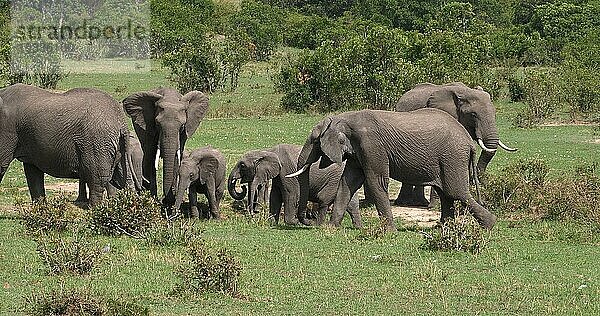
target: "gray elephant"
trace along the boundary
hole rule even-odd
[[[228,191],[235,200],[243,200],[248,193],[248,210],[252,215],[256,203],[249,203],[255,200],[261,186],[272,180],[271,190],[269,196],[269,207],[271,216],[277,223],[283,203],[284,211],[284,222],[289,225],[299,224],[299,212],[300,184],[297,179],[284,177],[284,175],[289,174],[295,171],[299,155],[302,147],[297,145],[282,144],[266,150],[254,150],[246,153],[238,162],[229,175],[228,184]],[[341,173],[340,170],[337,178],[328,174],[329,170],[313,172],[309,186],[311,193],[302,205],[305,213],[306,200],[319,203],[319,217],[323,217],[327,208],[333,201]],[[354,209],[349,210],[354,223],[358,227],[362,226],[358,209],[358,199]],[[242,187],[242,193],[236,191],[237,180],[248,185],[248,189]],[[307,222],[305,218],[300,218],[303,222]]]
[[[143,153],[143,161],[142,166],[144,178],[148,180],[146,188],[155,196],[157,196],[157,184],[156,169],[158,158],[157,154],[160,149],[160,155],[163,159],[163,205],[172,206],[175,201],[175,195],[173,191],[173,184],[176,177],[185,143],[193,134],[199,126],[208,109],[208,97],[198,91],[192,91],[182,96],[177,90],[170,88],[159,88],[154,90],[134,93],[123,100],[123,106],[126,112],[132,118],[135,132],[141,144]]]
[[[298,171],[286,177],[299,176],[320,158],[323,166],[333,163],[346,163],[337,192],[330,222],[336,226],[340,225],[345,209],[351,198],[364,183],[372,195],[380,218],[384,220],[389,230],[395,230],[388,193],[389,178],[413,185],[432,185],[441,196],[442,212],[441,221],[454,216],[453,203],[456,199],[467,204],[475,218],[483,227],[491,229],[497,220],[495,216],[473,199],[469,190],[469,178],[472,173],[476,179],[475,157],[476,151],[468,133],[452,116],[440,110],[434,109],[422,109],[403,113],[397,112],[366,110],[345,113],[326,118],[314,127],[303,148],[298,160]],[[426,121],[431,124],[421,124]]]
[[[24,170],[32,200],[45,196],[44,173],[54,177],[80,179],[87,183],[90,189],[89,204],[96,205],[101,199],[110,180],[117,188],[132,187],[125,154],[129,145],[127,128],[122,106],[109,95],[99,90],[83,88],[73,89],[63,93],[55,93],[24,84],[16,84],[0,90],[0,182],[13,158],[23,162]],[[123,170],[123,177],[114,177],[117,167]]]
[[[184,198],[185,191],[188,190],[188,194],[190,206],[190,217],[194,218],[198,218],[200,214],[197,207],[197,193],[205,194],[209,204],[209,211],[202,214],[205,219],[213,218],[220,219],[219,206],[224,194],[225,186],[226,160],[220,151],[209,146],[201,148],[189,152],[185,152],[179,169],[178,176],[176,194],[175,210],[179,210]]]
[[[136,190],[141,191],[143,187],[143,183],[142,164],[143,154],[139,140],[129,131],[129,145],[127,149],[126,156],[128,167],[131,171],[132,179],[130,180],[134,182]],[[79,180],[79,187],[78,196],[75,202],[82,203],[88,203],[87,186],[84,180]],[[106,188],[108,196],[113,196],[116,192],[116,188],[109,184]],[[113,178],[122,176],[120,168],[117,168]]]
[[[477,165],[477,169],[479,173],[485,172],[487,166],[495,154],[498,147],[511,152],[516,150],[505,145],[499,138],[495,116],[495,109],[489,94],[480,87],[473,89],[459,82],[442,85],[438,85],[427,83],[419,84],[404,94],[396,105],[395,110],[399,112],[411,111],[422,108],[434,108],[442,110],[448,113],[461,123],[467,130],[471,138],[479,144],[482,149]],[[425,198],[422,186],[403,185],[395,203],[397,205],[408,205],[427,206],[428,202]],[[432,195],[435,196],[435,190],[432,190]]]

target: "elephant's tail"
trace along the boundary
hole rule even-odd
[[[469,160],[469,164],[470,176],[474,183],[476,188],[477,200],[477,202],[481,204],[481,200],[480,185],[478,177],[476,162],[476,151],[475,149],[472,145],[471,147]]]

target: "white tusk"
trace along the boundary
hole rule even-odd
[[[155,160],[155,170],[158,170],[159,166],[160,153],[160,149],[157,149]]]
[[[483,139],[478,138],[477,141],[479,145],[484,151],[492,153],[490,152],[496,152],[496,149],[490,149],[485,146],[482,140]]]
[[[180,164],[181,160],[181,151],[179,150],[177,150],[177,163]]]
[[[303,173],[309,168],[309,164],[305,164],[301,169],[296,172],[285,176],[287,178],[291,178],[296,177]]]
[[[510,152],[514,152],[518,150],[517,148],[511,148],[507,146],[503,143],[501,142],[503,141],[499,140],[499,146],[505,150]]]

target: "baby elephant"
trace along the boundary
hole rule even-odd
[[[187,188],[190,206],[190,217],[199,218],[199,212],[197,206],[197,193],[201,193],[206,195],[209,205],[209,212],[203,212],[203,218],[210,218],[219,219],[219,204],[222,199],[225,188],[225,183],[226,161],[223,155],[218,150],[208,146],[189,152],[185,151],[178,173],[178,182],[176,190],[176,197],[175,210],[179,210],[184,198],[184,194]]]

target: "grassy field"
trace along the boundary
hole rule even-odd
[[[502,218],[487,240],[487,246],[481,254],[434,252],[422,249],[423,238],[416,229],[406,228],[380,239],[359,240],[360,230],[352,229],[349,220],[345,220],[341,229],[272,227],[235,213],[229,206],[232,198],[226,197],[224,212],[227,219],[220,222],[200,222],[204,239],[212,244],[230,249],[240,261],[243,268],[239,287],[245,298],[237,299],[217,294],[207,294],[194,298],[182,298],[171,294],[178,281],[173,271],[182,258],[181,247],[149,247],[142,242],[126,238],[96,237],[100,242],[111,247],[102,264],[87,277],[49,277],[36,252],[36,244],[27,236],[12,211],[15,200],[29,198],[20,163],[14,161],[0,188],[0,250],[0,315],[22,315],[26,296],[36,291],[64,286],[89,287],[108,296],[123,297],[149,307],[154,315],[326,315],[349,314],[371,315],[384,314],[453,314],[520,314],[591,315],[600,314],[600,250],[598,242],[570,238],[571,229],[568,224],[557,222],[515,223]],[[188,143],[189,149],[211,144],[225,153],[230,168],[245,151],[285,143],[302,144],[311,128],[323,116],[282,114],[278,107],[279,94],[275,93],[268,77],[273,71],[267,64],[253,64],[245,70],[238,90],[233,93],[219,92],[211,96],[210,115]],[[579,164],[597,162],[600,156],[600,145],[593,142],[599,138],[592,126],[549,126],[525,130],[511,127],[511,118],[519,104],[498,103],[498,126],[504,142],[520,149],[514,154],[499,152],[489,169],[492,173],[518,158],[540,157],[548,163],[555,177]],[[83,85],[98,87],[120,99],[132,92],[169,84],[166,71],[160,69],[145,73],[129,74],[72,74],[60,84],[60,90]],[[366,218],[366,227],[372,228],[378,225],[377,218]],[[49,183],[59,181],[48,178]]]

